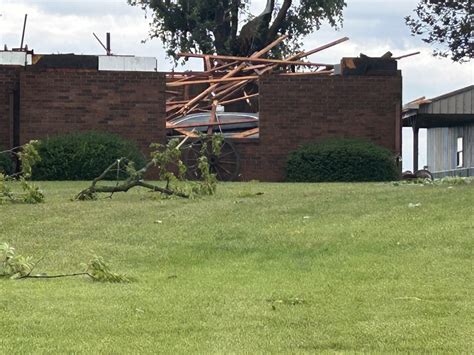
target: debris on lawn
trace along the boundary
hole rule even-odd
[[[416,208],[421,206],[421,203],[409,203],[408,206],[410,208]]]
[[[304,299],[296,297],[292,298],[287,298],[277,299],[275,298],[267,299],[267,303],[268,302],[272,304],[272,309],[275,310],[277,305],[285,305],[289,306],[302,305],[307,303]]]
[[[43,257],[34,262],[31,256],[25,256],[17,254],[15,249],[6,243],[0,245],[0,278],[8,278],[13,280],[17,280],[30,278],[39,279],[47,279],[82,276],[88,276],[94,281],[102,282],[123,283],[133,282],[133,279],[123,274],[112,272],[107,262],[101,256],[95,256],[86,264],[84,264],[84,272],[50,275],[46,273],[37,273],[33,274],[34,268],[45,258]]]
[[[474,182],[474,178],[471,177],[448,176],[441,178],[430,179],[424,178],[417,178],[406,180],[396,181],[392,182],[392,186],[412,185],[425,186],[438,186],[447,185],[451,187],[454,185],[465,185],[470,184]]]
[[[411,296],[406,296],[404,297],[398,297],[393,299],[398,300],[409,300],[419,301],[423,300],[417,297]]]

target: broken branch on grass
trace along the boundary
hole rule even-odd
[[[143,187],[151,190],[154,192],[159,192],[168,195],[175,195],[184,198],[188,198],[188,195],[180,192],[165,188],[160,187],[143,181],[144,174],[155,164],[153,160],[149,162],[141,169],[132,174],[129,173],[129,177],[125,181],[114,186],[98,186],[97,183],[104,180],[111,170],[118,168],[119,170],[122,164],[128,164],[128,160],[121,158],[116,161],[104,170],[104,172],[98,177],[93,180],[90,186],[77,194],[75,198],[77,200],[89,200],[94,199],[97,193],[107,193],[126,192],[135,187]],[[127,166],[125,166],[125,171],[127,171]]]

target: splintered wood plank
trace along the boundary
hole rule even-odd
[[[199,80],[184,82],[172,82],[165,84],[169,87],[176,87],[183,86],[200,84],[213,83],[229,82],[236,81],[249,80],[253,80],[258,79],[258,75],[250,75],[252,76],[248,76],[221,78],[212,78],[204,80]]]
[[[251,98],[255,97],[259,95],[257,92],[256,94],[246,95],[241,97],[228,100],[224,101],[221,101],[220,104],[224,106],[228,104],[237,102],[245,100],[247,100],[250,98]]]
[[[283,65],[308,66],[326,66],[331,64],[311,63],[312,62],[294,61],[275,59],[252,57],[225,56],[219,55],[207,55],[191,53],[178,53],[178,56],[188,58],[204,58],[208,57],[214,59],[218,59],[232,61],[237,61],[245,63],[249,62],[252,63],[263,63]]]
[[[231,138],[246,138],[252,135],[259,133],[259,129],[258,127],[256,128],[252,128],[254,129],[247,130],[243,132],[236,133],[231,136]]]
[[[200,136],[193,131],[187,131],[184,129],[176,128],[172,128],[176,131],[181,134],[185,135],[186,137],[195,138],[199,137]]]
[[[216,111],[218,103],[217,99],[216,101],[215,99],[212,104],[211,112],[210,117],[209,123],[212,124],[216,123]],[[208,126],[207,134],[210,135],[211,135],[213,130],[213,126],[211,125]]]
[[[348,37],[344,37],[326,44],[322,46],[316,48],[309,51],[299,53],[292,57],[289,57],[293,60],[294,58],[294,60],[306,57],[313,54],[324,50],[331,47],[349,40],[349,38]]]
[[[391,59],[397,60],[405,58],[412,56],[417,55],[421,53],[422,52],[419,51],[415,52],[403,55],[402,56],[394,57]]]
[[[295,76],[320,75],[328,75],[333,73],[335,71],[331,70],[321,70],[323,71],[311,72],[303,72],[287,73],[283,73],[277,75],[279,76]]]
[[[189,107],[194,105],[211,93],[220,85],[218,83],[210,86],[188,102],[179,112],[180,114],[184,114],[189,111]],[[276,46],[289,36],[283,35],[271,43],[263,49],[253,54],[252,54],[251,58],[256,58],[260,57]],[[239,65],[226,74],[223,78],[230,78],[234,76],[240,72],[246,65],[245,63],[240,63]]]

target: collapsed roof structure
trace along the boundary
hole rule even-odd
[[[217,112],[221,109],[228,111],[228,107],[240,102],[247,102],[249,111],[258,112],[258,79],[271,74],[283,77],[305,75],[328,76],[337,74],[352,75],[360,75],[372,71],[382,72],[387,71],[393,72],[397,70],[396,60],[419,53],[413,53],[399,57],[393,57],[390,52],[379,58],[371,58],[361,54],[360,58],[343,58],[340,64],[316,63],[302,60],[304,58],[349,40],[349,38],[344,37],[308,51],[303,51],[290,56],[282,60],[267,58],[269,52],[289,36],[283,35],[261,50],[248,57],[229,56],[209,54],[179,53],[178,57],[189,58],[199,58],[203,60],[203,71],[195,72],[167,73],[167,90],[168,98],[166,103],[167,123],[167,128],[181,135],[193,137],[198,136],[194,130],[205,127],[210,135],[218,126],[222,132],[222,126],[229,125],[243,125],[253,122],[252,118],[221,121]],[[235,138],[258,137],[259,127],[250,126],[229,136]],[[201,116],[192,116],[190,122],[182,117],[199,113]],[[208,112],[207,120],[202,113]]]

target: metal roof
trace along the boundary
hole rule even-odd
[[[437,97],[430,100],[430,103],[424,103],[420,105],[419,110],[420,113],[440,114],[474,114],[474,84],[469,86]]]
[[[403,109],[403,120],[404,126],[410,126],[414,124],[415,120],[418,127],[438,127],[459,125],[474,122],[474,84],[464,88],[447,93],[431,99],[420,98],[406,104]]]

